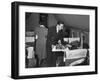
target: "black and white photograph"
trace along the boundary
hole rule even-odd
[[[25,57],[26,61],[25,62],[25,67],[27,68],[31,68],[48,67],[56,67],[65,66],[63,67],[70,66],[82,66],[89,65],[89,60],[90,62],[89,55],[90,55],[89,52],[89,15],[85,15],[63,14],[58,14],[40,13],[34,13],[26,12],[25,15],[25,27]]]
[[[62,76],[82,75],[89,74],[97,74],[97,7],[93,6],[68,5],[54,4],[43,3],[13,2],[12,5],[12,78],[16,79],[33,78],[49,77]]]

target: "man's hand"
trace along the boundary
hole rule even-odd
[[[37,36],[36,34],[35,39],[38,39],[38,35]]]
[[[54,48],[54,45],[52,45],[52,48]]]

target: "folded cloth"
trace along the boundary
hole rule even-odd
[[[80,49],[70,50],[66,49],[65,52],[66,56],[65,54],[67,60],[68,59],[74,59],[79,58],[86,57],[87,51],[87,49]]]
[[[81,63],[86,59],[84,58],[77,60],[71,63],[69,66],[73,66]]]
[[[27,48],[28,54],[27,58],[30,59],[35,57],[34,52],[34,47],[29,47]]]
[[[78,58],[74,59],[66,59],[65,62],[65,66],[75,66],[84,62],[85,60],[85,58]]]
[[[25,42],[35,42],[35,37],[25,37]]]

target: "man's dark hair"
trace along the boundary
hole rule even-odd
[[[58,25],[63,24],[65,23],[61,21],[58,21],[57,24],[60,24]]]

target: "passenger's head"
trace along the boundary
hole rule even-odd
[[[57,24],[57,26],[60,30],[63,29],[64,25],[64,23],[60,21],[58,21]]]
[[[40,27],[45,27],[45,25],[41,22],[39,22]]]

